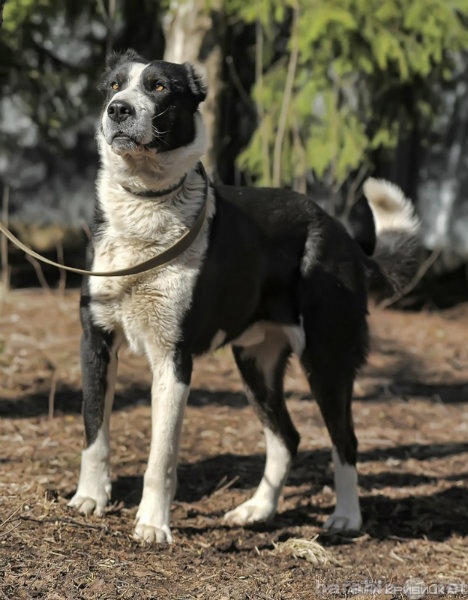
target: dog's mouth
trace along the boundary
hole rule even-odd
[[[133,138],[124,134],[119,133],[114,136],[110,145],[114,153],[121,155],[128,154],[138,154],[150,152],[157,152],[157,149],[154,148],[152,144],[143,144],[139,142]]]
[[[112,139],[111,146],[114,152],[118,154],[123,154],[141,152],[145,149],[144,145],[138,142],[133,138],[129,136],[122,133],[117,133]]]

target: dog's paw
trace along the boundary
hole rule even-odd
[[[108,497],[106,493],[106,495],[98,498],[94,498],[89,496],[81,495],[78,493],[73,496],[73,497],[68,504],[69,507],[77,509],[81,513],[87,516],[93,514],[97,516],[102,516],[108,501]]]
[[[235,526],[242,526],[255,523],[259,523],[268,521],[272,519],[276,512],[276,507],[268,503],[256,503],[251,500],[249,500],[240,505],[236,508],[230,511],[224,516],[224,520],[228,525]]]
[[[329,532],[332,533],[350,531],[360,531],[362,524],[362,518],[360,512],[359,513],[346,515],[342,514],[334,513],[328,518],[324,525],[324,529]]]
[[[134,539],[144,544],[165,543],[172,543],[173,540],[170,529],[168,526],[157,527],[141,523],[138,523],[135,528],[133,536]]]

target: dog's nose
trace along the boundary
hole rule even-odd
[[[118,101],[116,100],[109,105],[107,111],[108,116],[115,122],[119,123],[125,120],[130,116],[134,114],[134,108],[128,103],[124,101],[120,100]]]

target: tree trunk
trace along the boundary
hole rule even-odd
[[[166,41],[165,60],[178,63],[188,62],[192,63],[203,77],[208,87],[208,95],[206,100],[200,108],[207,130],[207,148],[203,160],[208,171],[214,179],[218,178],[217,148],[219,141],[220,97],[223,85],[222,76],[224,36],[226,28],[224,16],[221,9],[222,4],[221,0],[216,0],[211,3],[212,7],[210,13],[206,9],[206,0],[172,0],[170,9],[164,19],[164,28]]]

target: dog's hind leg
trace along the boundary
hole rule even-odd
[[[235,359],[244,380],[248,398],[263,423],[266,446],[266,462],[263,477],[253,497],[225,515],[226,522],[232,525],[245,525],[251,523],[267,521],[275,515],[280,495],[289,472],[292,459],[296,453],[299,440],[299,436],[291,420],[284,401],[283,390],[283,378],[288,359],[291,352],[289,341],[283,332],[279,329],[267,331],[264,341],[256,345],[243,348],[234,346],[233,350]]]
[[[354,431],[351,410],[351,398],[354,375],[352,369],[348,368],[338,360],[336,355],[324,353],[319,357],[315,356],[313,360],[306,350],[301,358],[310,386],[317,400],[333,444],[332,452],[334,467],[334,476],[336,496],[336,506],[333,513],[326,522],[324,528],[330,531],[349,530],[359,530],[362,524],[358,493],[356,464],[357,452],[357,441]]]
[[[83,414],[85,427],[86,447],[82,452],[81,467],[77,491],[69,503],[71,507],[78,509],[80,513],[102,515],[110,498],[111,488],[109,461],[110,450],[109,443],[109,424],[113,401],[118,360],[117,355],[121,337],[105,331],[93,324],[89,314],[83,315],[86,311],[82,309],[83,333],[81,343],[81,356],[83,391]]]

